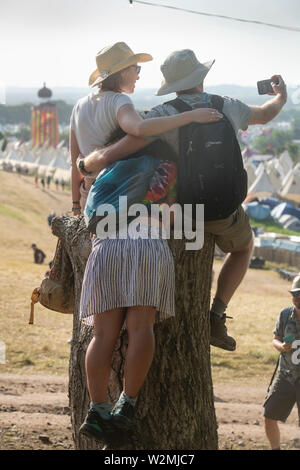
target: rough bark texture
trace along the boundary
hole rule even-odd
[[[135,427],[132,436],[123,449],[150,450],[178,450],[217,449],[217,427],[214,407],[210,360],[209,331],[209,305],[214,242],[212,237],[207,237],[204,247],[200,252],[186,251],[184,240],[171,240],[170,246],[174,256],[176,269],[176,318],[155,325],[156,350],[154,359],[148,376],[139,396]],[[82,218],[68,218],[64,217],[53,220],[53,233],[61,238],[70,256],[73,266],[75,278],[75,305],[73,335],[70,363],[69,395],[74,442],[77,449],[98,449],[102,446],[79,435],[79,428],[87,412],[89,400],[85,374],[85,352],[92,336],[91,329],[80,324],[79,317],[79,304],[81,288],[85,265],[91,248],[91,243]],[[121,335],[114,354],[109,394],[112,401],[118,398],[122,385],[122,376],[126,351],[127,335],[125,330]]]

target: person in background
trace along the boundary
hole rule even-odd
[[[31,246],[33,250],[34,254],[34,263],[37,264],[43,264],[46,256],[44,252],[40,249],[36,247],[38,246],[36,244],[32,244]]]
[[[299,424],[300,427],[300,274],[294,278],[290,292],[293,305],[284,309],[279,315],[274,332],[273,345],[276,350],[280,352],[279,363],[279,369],[277,377],[270,387],[264,405],[265,431],[272,450],[280,450],[280,433],[278,421],[285,422],[290,414],[296,402],[297,403]]]
[[[52,177],[49,175],[47,177],[47,181],[46,179],[47,183],[47,189],[50,189],[50,185]]]

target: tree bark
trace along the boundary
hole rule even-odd
[[[218,443],[211,374],[209,335],[209,311],[211,278],[214,248],[214,238],[207,235],[202,251],[185,251],[185,240],[171,240],[169,244],[174,256],[176,273],[176,317],[155,325],[155,356],[147,378],[139,395],[134,429],[132,435],[123,450],[192,450],[217,449]],[[73,435],[76,449],[100,449],[101,445],[80,435],[79,430],[87,412],[89,401],[85,372],[85,351],[92,337],[92,329],[81,324],[79,317],[79,305],[81,288],[85,265],[91,249],[91,242],[85,227],[83,218],[71,218],[63,217],[54,219],[52,226],[53,233],[62,239],[73,265],[75,281],[75,306],[69,372],[69,394]],[[122,389],[122,379],[127,341],[127,332],[123,331],[116,346],[112,364],[112,371],[109,389],[109,397],[112,402],[117,399]]]

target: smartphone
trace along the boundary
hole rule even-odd
[[[275,93],[271,84],[272,82],[276,84],[277,86],[279,83],[279,79],[277,78],[273,79],[275,80],[268,79],[270,80],[264,80],[257,82],[258,92],[261,95],[272,93]]]
[[[285,336],[283,339],[284,343],[290,343],[292,344],[294,340],[294,337],[291,335],[287,335],[289,336]]]

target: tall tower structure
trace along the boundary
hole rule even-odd
[[[34,106],[32,110],[32,137],[33,145],[43,146],[48,143],[48,146],[56,147],[59,141],[58,120],[58,114],[56,104],[49,99],[52,97],[52,92],[44,83],[43,87],[38,92],[38,96],[40,99],[40,103],[38,106]]]

